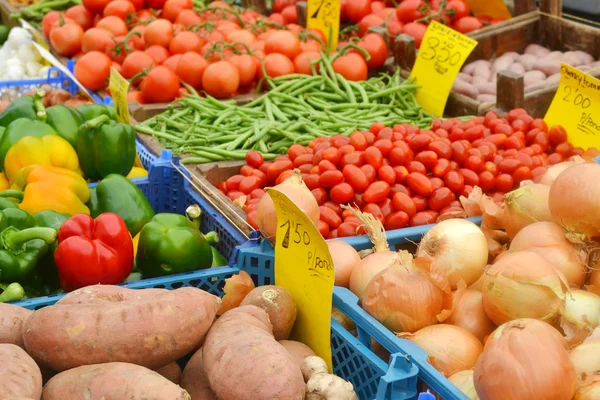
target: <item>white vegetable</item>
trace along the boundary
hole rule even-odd
[[[7,40],[0,50],[0,80],[20,80],[46,77],[48,72],[48,67],[44,67],[41,63],[43,59],[33,45],[33,41],[31,33],[23,28],[15,27],[10,32]]]
[[[316,356],[306,357],[302,365],[301,369],[306,385],[306,400],[358,400],[352,384],[335,375],[329,374],[327,366],[324,360]]]

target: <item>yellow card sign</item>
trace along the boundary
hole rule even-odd
[[[334,272],[333,263],[326,243],[312,221],[284,194],[274,189],[267,190],[274,203],[278,224],[275,248],[275,284],[283,287],[291,293],[297,305],[297,318],[290,338],[299,341],[308,345],[320,357],[324,359],[332,372],[332,360],[330,342],[332,296],[334,283]]]
[[[570,143],[577,147],[585,149],[592,147],[600,148],[600,80],[584,73],[566,64],[561,64],[561,72],[560,83],[554,98],[544,118],[549,127],[560,124],[566,129]]]
[[[486,15],[495,18],[500,18],[509,19],[512,17],[504,0],[465,0],[471,11],[474,16]]]
[[[113,67],[111,67],[109,79],[109,88],[111,96],[114,100],[116,117],[118,122],[130,124],[130,118],[128,110],[127,95],[129,87],[129,82],[121,76],[117,70]]]
[[[330,48],[336,50],[339,35],[340,15],[341,9],[340,0],[308,0],[307,17],[307,28],[313,28],[319,30],[327,36],[331,35],[328,39],[328,43],[330,43]]]
[[[416,99],[424,110],[438,117],[442,116],[453,83],[465,61],[477,44],[476,41],[433,20],[429,26],[422,41],[418,56],[410,76],[420,88],[416,92]]]

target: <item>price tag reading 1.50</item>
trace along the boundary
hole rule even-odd
[[[275,189],[266,190],[274,203],[278,222],[275,247],[275,284],[283,287],[291,293],[297,305],[297,316],[291,336],[292,339],[305,343],[319,356],[325,360],[331,372],[331,349],[330,345],[331,311],[334,277],[334,270],[333,265],[327,244],[312,221],[285,195]]]
[[[593,77],[566,64],[561,64],[561,75],[559,87],[544,119],[548,126],[562,125],[568,133],[569,142],[576,146],[585,149],[593,146],[600,148],[600,80]]]
[[[462,66],[476,45],[476,41],[433,20],[430,24],[422,41],[418,56],[410,76],[420,88],[416,92],[416,99],[424,110],[436,116],[442,116],[452,85]]]

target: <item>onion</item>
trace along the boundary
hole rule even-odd
[[[250,293],[255,287],[253,280],[247,272],[242,269],[238,274],[226,279],[225,278],[224,294],[221,305],[217,312],[217,315],[222,315],[229,310],[238,307],[244,299],[248,293]]]
[[[479,340],[464,329],[452,325],[442,324],[428,326],[422,329],[413,334],[406,333],[398,334],[398,337],[413,341],[428,353],[428,359],[432,366],[446,376],[450,376],[458,372],[465,370],[472,369],[483,350],[483,346]]]
[[[565,299],[568,288],[563,275],[551,264],[536,253],[527,251],[506,254],[485,272],[482,292],[484,309],[487,315],[497,326],[514,319],[523,318],[536,318],[551,323],[556,321],[564,309]]]
[[[591,341],[593,342],[584,343],[572,349],[570,353],[570,358],[579,377],[583,378],[585,374],[591,374],[596,372],[600,372],[600,341]]]
[[[352,246],[345,242],[340,240],[329,240],[327,243],[334,267],[335,277],[335,286],[339,286],[348,288],[351,274],[354,267],[356,265],[361,261],[361,259],[358,253]]]
[[[596,400],[600,399],[600,372],[595,374],[587,377],[580,385],[575,394],[574,400]]]
[[[482,299],[482,292],[472,289],[468,289],[463,292],[457,291],[454,296],[454,304],[452,313],[445,323],[457,326],[466,330],[475,336],[483,343],[486,336],[493,332],[496,326],[488,317],[484,310]]]
[[[577,335],[581,337],[580,341],[591,333],[600,323],[600,296],[584,290],[573,290],[566,298],[565,312],[561,319],[561,327],[569,339]]]
[[[519,319],[500,326],[489,339],[481,356],[477,361],[474,372],[474,384],[480,398],[487,400],[571,400],[575,392],[577,382],[575,370],[565,347],[566,343],[558,331],[551,326],[541,321],[532,319]]]
[[[504,198],[505,205],[503,217],[503,223],[506,231],[510,239],[514,238],[517,233],[526,226],[536,222],[547,221],[552,221],[548,203],[550,187],[542,184],[528,184],[506,194]]]
[[[371,279],[364,292],[362,299],[363,308],[390,330],[397,332],[415,332],[422,328],[436,323],[446,318],[452,305],[451,296],[442,291],[432,280],[426,271],[415,266],[413,262],[404,260],[399,256],[391,267],[387,268]]]
[[[593,270],[590,276],[588,281],[589,285],[591,285],[600,286],[600,270],[596,269],[594,270]]]
[[[367,285],[373,277],[383,270],[391,266],[394,262],[397,253],[389,250],[384,228],[380,220],[367,213],[363,213],[358,210],[348,206],[342,205],[342,208],[348,210],[361,221],[361,225],[365,229],[370,241],[374,244],[373,252],[363,258],[359,263],[355,265],[350,276],[349,287],[350,291],[360,298],[362,297]],[[412,256],[406,252],[402,254],[407,254],[412,261]]]
[[[553,222],[537,222],[524,228],[516,235],[511,244],[509,249],[509,253],[519,252],[525,250],[536,253],[551,263],[559,270],[563,273],[568,283],[580,287],[585,281],[587,276],[586,263],[587,257],[583,251],[578,248],[566,239],[564,231],[560,226]]]
[[[303,212],[307,215],[312,222],[317,225],[320,215],[317,201],[302,180],[300,171],[295,169],[291,176],[282,183],[274,187],[274,188],[283,193]],[[270,240],[274,241],[277,229],[277,217],[274,204],[268,193],[261,198],[257,208],[257,224],[264,235]]]
[[[595,341],[600,341],[600,327],[595,328],[593,331],[584,341],[584,343],[589,343]]]
[[[545,173],[540,180],[540,183],[546,185],[552,185],[556,178],[563,172],[568,168],[574,165],[581,164],[586,162],[582,157],[578,156],[573,156],[567,160],[549,167]]]
[[[443,290],[456,289],[459,281],[463,280],[467,285],[471,285],[482,275],[488,259],[488,249],[486,237],[478,226],[468,220],[458,219],[450,219],[438,223],[424,235],[417,249],[416,256],[431,260],[430,271],[433,279],[440,284]]]
[[[600,237],[600,213],[598,209],[600,198],[600,164],[579,164],[570,167],[557,177],[551,187],[549,201],[550,210],[554,220],[567,231],[567,239],[574,243],[584,243]]]
[[[447,379],[453,384],[464,394],[471,400],[480,400],[477,394],[474,385],[473,376],[474,370],[466,370],[455,373]]]

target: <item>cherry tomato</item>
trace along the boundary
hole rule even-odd
[[[556,125],[551,127],[549,131],[548,138],[550,145],[555,146],[556,146],[567,141],[567,133],[565,129],[560,125]]]
[[[331,200],[339,204],[344,204],[349,203],[354,196],[354,188],[348,183],[344,182],[336,185],[332,187],[329,193]]]
[[[322,173],[319,180],[320,185],[325,188],[331,188],[343,181],[344,177],[342,172],[338,170],[329,170]]]
[[[412,217],[410,221],[410,226],[418,226],[431,224],[435,223],[436,220],[438,216],[438,213],[434,211],[421,211],[423,212],[419,212]]]
[[[411,172],[406,179],[406,183],[413,193],[423,196],[427,197],[433,192],[433,188],[430,180],[424,174],[417,172]]]
[[[377,174],[379,179],[386,182],[390,185],[394,184],[396,181],[396,173],[392,167],[390,166],[383,166],[378,169]]]
[[[390,191],[390,185],[386,182],[382,181],[378,181],[369,185],[369,186],[365,191],[363,195],[363,200],[367,203],[377,203],[384,200],[388,195]]]
[[[385,220],[384,227],[387,230],[402,229],[408,224],[409,220],[409,216],[403,211],[397,211],[387,216]]]
[[[377,172],[375,168],[369,164],[366,164],[361,167],[362,172],[365,174],[369,183],[370,184],[374,182],[377,176]]]
[[[400,3],[396,9],[396,16],[399,22],[406,24],[411,23],[416,20],[421,18],[425,15],[420,11],[425,5],[422,0],[405,0]]]
[[[357,23],[361,21],[364,17],[371,13],[371,0],[349,0],[345,5],[344,10],[347,17],[351,22]]]
[[[356,236],[357,232],[358,229],[360,225],[358,223],[352,222],[342,222],[337,229],[337,237],[345,237]]]
[[[477,186],[479,183],[479,178],[477,173],[469,169],[464,168],[460,168],[462,169],[459,169],[459,173],[463,176],[465,185],[473,186]]]
[[[425,133],[419,133],[409,140],[408,144],[412,150],[416,153],[423,151],[428,149],[429,144],[433,141],[432,137]]]
[[[322,174],[323,173],[327,171],[337,171],[337,169],[335,165],[331,162],[327,160],[321,160],[318,165],[319,172]],[[301,158],[302,156],[298,157]]]
[[[406,150],[401,147],[394,147],[391,151],[388,158],[391,165],[394,166],[402,165],[406,165],[412,160],[412,156],[410,152]]]
[[[329,225],[321,220],[320,219],[317,223],[317,227],[319,231],[320,234],[325,238],[337,237],[337,230],[336,232],[336,236],[331,236],[330,233]]]
[[[361,193],[368,187],[369,181],[367,177],[362,170],[358,167],[354,165],[346,165],[343,169],[343,174],[345,179],[352,187],[356,192]]]
[[[391,140],[387,139],[379,139],[373,143],[374,147],[378,148],[384,157],[388,157],[389,154],[393,148],[393,145]]]
[[[489,171],[484,171],[479,173],[479,185],[483,192],[487,193],[491,192],[494,188],[495,184],[495,176]]]
[[[433,168],[432,172],[434,176],[439,177],[444,177],[450,170],[450,162],[446,159],[439,159],[436,164]]]
[[[430,180],[432,184],[434,191],[442,187],[444,187],[444,183],[443,180],[437,177],[431,177]]]
[[[239,190],[244,193],[249,194],[254,190],[259,188],[262,182],[261,178],[257,176],[251,175],[253,176],[247,176],[240,182],[239,186]]]
[[[502,173],[495,178],[495,190],[502,192],[507,192],[513,189],[514,183],[512,176],[508,174],[504,173]]]
[[[413,199],[404,193],[398,192],[393,195],[392,200],[394,207],[395,211],[402,211],[406,213],[410,217],[417,213],[417,209]]]
[[[375,218],[379,219],[382,223],[385,221],[385,217],[380,207],[376,204],[373,203],[369,203],[364,206],[362,210],[363,212],[372,214]]]
[[[421,174],[425,175],[427,171],[425,167],[421,162],[417,161],[410,161],[408,165],[407,169],[410,173],[415,172],[421,173]]]
[[[449,205],[455,200],[455,195],[450,189],[446,187],[441,187],[443,188],[436,189],[431,195],[428,200],[428,204],[429,208],[433,210],[438,211]]]
[[[409,173],[408,169],[404,166],[394,166],[393,168],[396,174],[396,182],[401,184],[405,183],[406,177],[407,177]]]
[[[446,187],[447,187],[451,190],[456,194],[458,194],[462,192],[464,188],[465,183],[464,182],[464,177],[457,171],[452,171],[454,170],[448,172],[444,178],[444,182]]]
[[[328,196],[326,191],[322,188],[316,188],[312,190],[311,191],[316,200],[318,205],[320,206],[324,204],[328,199]]]
[[[453,28],[458,31],[462,33],[468,33],[482,28],[483,26],[482,22],[475,17],[466,16],[459,19],[454,23]]]
[[[378,169],[382,166],[383,162],[383,156],[381,152],[377,147],[373,146],[369,146],[364,152],[364,156],[365,160],[366,163],[372,166],[376,169]]]
[[[342,168],[346,166],[347,165],[351,165],[362,166],[364,163],[364,155],[362,151],[357,151],[355,152],[349,153],[344,155],[341,160],[340,164]]]
[[[498,165],[498,170],[502,173],[512,174],[515,170],[523,165],[523,163],[517,159],[513,159],[505,158]]]
[[[452,157],[453,151],[452,147],[444,140],[436,139],[431,142],[428,146],[428,149],[435,152],[440,159],[444,158],[445,159],[449,159]]]
[[[319,206],[320,216],[320,220],[324,222],[328,225],[330,229],[336,229],[342,222],[341,218],[336,212],[329,208],[324,206]]]

